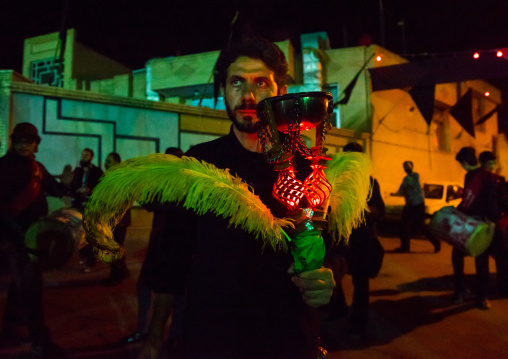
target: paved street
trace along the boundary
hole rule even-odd
[[[481,311],[469,303],[459,306],[450,305],[452,292],[451,279],[451,247],[445,243],[441,252],[434,255],[430,242],[422,240],[412,240],[412,253],[398,254],[390,252],[398,245],[398,239],[390,237],[382,237],[381,241],[386,251],[383,267],[378,277],[371,281],[371,319],[370,328],[365,338],[353,343],[345,341],[345,320],[341,319],[334,322],[324,322],[322,326],[322,341],[329,354],[329,359],[384,358],[508,358],[508,299],[497,299],[492,296],[492,308],[488,311]],[[65,349],[70,358],[101,358],[124,359],[135,358],[139,345],[124,346],[118,344],[119,340],[135,330],[136,320],[136,306],[135,285],[146,247],[146,236],[137,234],[127,240],[128,264],[132,276],[117,286],[104,286],[102,280],[108,276],[109,267],[100,263],[92,273],[83,274],[77,257],[73,257],[64,267],[45,273],[45,304],[48,321],[54,340]],[[0,349],[0,358],[30,358],[28,344]],[[0,278],[0,312],[4,308],[9,277],[3,274]],[[351,298],[351,280],[348,275],[344,281],[345,293]],[[474,273],[473,259],[466,260],[466,273]],[[494,291],[494,274],[491,283]],[[491,261],[491,270],[496,269]]]

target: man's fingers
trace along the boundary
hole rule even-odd
[[[321,290],[327,288],[333,288],[334,286],[334,282],[333,284],[327,281],[322,280],[318,279],[313,279],[303,278],[297,275],[292,277],[292,280],[295,285],[302,290]]]

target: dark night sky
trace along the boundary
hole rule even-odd
[[[358,45],[359,38],[364,34],[369,34],[375,43],[382,44],[379,6],[380,0],[336,0],[320,1],[258,0],[254,2],[221,0],[217,1],[189,0],[185,1],[169,0],[99,0],[69,0],[67,27],[77,29],[78,41],[134,69],[142,68],[147,59],[216,50],[220,48],[229,35],[230,25],[236,10],[240,11],[239,24],[275,41],[291,38],[298,41],[300,33],[328,31],[332,48]],[[415,55],[448,53],[508,47],[508,0],[382,0],[384,11],[385,47],[397,53],[403,53],[403,33],[404,29],[406,53]],[[24,38],[59,31],[65,0],[2,0],[0,11],[0,69],[12,69],[21,71]],[[404,28],[396,24],[404,20]]]

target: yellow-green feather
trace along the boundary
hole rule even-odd
[[[170,155],[155,154],[125,161],[106,172],[94,190],[86,206],[84,216],[84,225],[88,233],[87,238],[97,250],[99,255],[106,258],[110,255],[114,258],[118,257],[120,248],[112,238],[112,230],[127,210],[136,202],[143,204],[154,202],[164,203],[166,202],[181,203],[185,208],[192,209],[199,214],[211,212],[230,220],[230,225],[241,228],[275,249],[285,248],[286,244],[282,237],[281,226],[293,226],[289,220],[275,218],[270,211],[240,178],[231,175],[228,171],[219,169],[212,165],[189,157],[180,158]]]
[[[364,221],[364,211],[368,210],[367,199],[370,195],[370,182],[371,164],[369,159],[365,154],[354,152],[346,152],[333,155],[324,172],[328,180],[332,186],[332,191],[330,195],[329,204],[330,211],[328,217],[328,226],[329,230],[336,242],[342,240],[347,241],[352,230]]]

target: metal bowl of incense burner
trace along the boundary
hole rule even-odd
[[[257,115],[260,120],[260,124],[265,126],[268,125],[274,126],[274,121],[278,131],[286,132],[289,126],[299,125],[301,130],[307,130],[325,122],[328,117],[333,111],[333,98],[331,94],[327,92],[303,92],[299,93],[289,94],[267,98],[259,102],[257,106]]]

